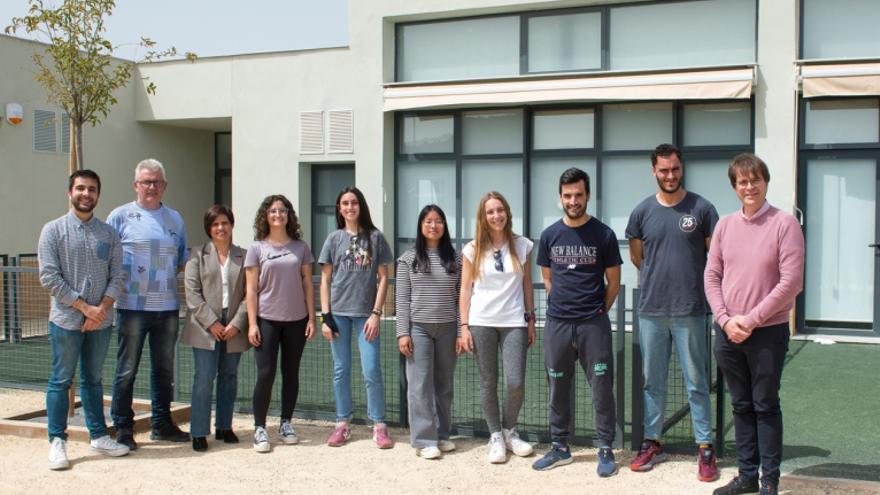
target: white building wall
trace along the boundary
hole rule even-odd
[[[109,117],[97,128],[85,127],[83,136],[85,166],[94,170],[102,177],[102,192],[96,214],[103,220],[111,209],[136,197],[132,188],[134,166],[143,158],[152,157],[161,160],[166,167],[170,184],[165,197],[165,203],[181,212],[188,227],[191,245],[203,241],[204,235],[201,227],[203,211],[213,198],[213,132],[207,131],[138,123],[135,118],[134,83],[116,93],[119,103],[111,108]],[[41,44],[0,35],[0,107],[5,114],[5,104],[11,102],[20,103],[23,107],[25,120],[21,125],[14,127],[5,122],[0,125],[0,164],[3,168],[0,183],[0,253],[12,255],[35,252],[40,231],[44,223],[63,214],[68,209],[67,196],[68,159],[65,153],[33,153],[33,108],[58,111],[60,116],[60,109],[47,103],[44,90],[34,79],[33,52],[43,48]]]

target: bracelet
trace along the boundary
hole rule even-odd
[[[464,323],[460,323],[460,326],[469,326],[469,323],[465,322]]]
[[[381,316],[382,312],[381,311],[374,308],[370,312],[372,315]]]

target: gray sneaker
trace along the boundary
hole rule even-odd
[[[129,447],[119,443],[112,439],[111,439],[109,435],[104,435],[104,436],[91,440],[90,443],[92,451],[111,457],[118,457],[127,455],[130,451]]]
[[[61,470],[69,468],[69,463],[66,451],[66,441],[58,437],[54,437],[51,442],[48,458],[49,469],[54,470]]]
[[[286,420],[282,420],[279,430],[279,436],[282,443],[290,445],[296,444],[300,441],[290,421]]]
[[[265,453],[271,451],[271,445],[268,439],[268,435],[264,427],[255,427],[253,447],[256,452]]]

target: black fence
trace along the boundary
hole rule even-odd
[[[2,303],[0,317],[0,386],[45,389],[50,370],[51,354],[47,332],[49,295],[39,284],[37,269],[31,258],[1,257]],[[641,439],[643,411],[642,407],[641,350],[638,344],[638,318],[627,306],[626,291],[623,287],[610,313],[612,319],[618,432],[615,447],[623,447],[628,442],[636,450]],[[520,414],[518,430],[529,441],[547,441],[549,393],[543,361],[543,330],[546,296],[542,283],[534,285],[538,324],[537,341],[527,354],[526,399]],[[329,344],[319,334],[307,345],[301,362],[299,396],[295,414],[299,418],[334,420],[335,404],[332,391],[333,365]],[[405,426],[407,422],[406,387],[404,361],[398,351],[394,327],[394,285],[392,279],[381,326],[381,364],[385,385],[386,419],[389,424]],[[471,354],[459,357],[455,372],[455,397],[453,403],[453,427],[456,434],[470,436],[489,436],[480,408],[478,367]],[[673,352],[670,369],[664,440],[670,449],[691,452],[695,449],[686,390]],[[590,445],[595,432],[591,390],[583,373],[574,379],[572,409],[574,443]],[[179,343],[175,361],[176,401],[190,401],[194,368],[191,348]],[[251,351],[242,356],[239,371],[237,412],[250,412],[253,386],[256,380],[256,368]],[[366,422],[366,397],[358,352],[353,350],[352,395],[355,406],[355,422]],[[149,346],[145,346],[135,386],[135,397],[149,398]],[[103,372],[105,393],[110,395],[115,371],[117,343],[113,338]],[[724,425],[722,386],[715,388],[716,425]],[[280,373],[274,386],[271,410],[280,411]],[[715,427],[718,432],[717,448],[721,449],[724,428]],[[713,385],[719,383],[716,371],[712,375]],[[499,382],[499,396],[504,393]]]

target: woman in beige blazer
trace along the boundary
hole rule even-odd
[[[193,450],[205,452],[210,428],[212,393],[217,376],[217,403],[215,419],[216,439],[229,443],[237,443],[238,439],[232,430],[232,418],[237,389],[237,369],[242,352],[250,347],[247,337],[248,322],[245,300],[245,273],[243,267],[246,251],[231,242],[234,217],[230,208],[215,204],[204,214],[204,229],[212,240],[192,250],[185,271],[185,291],[188,314],[181,341],[193,347],[194,361],[194,378],[192,392],[191,431]]]

